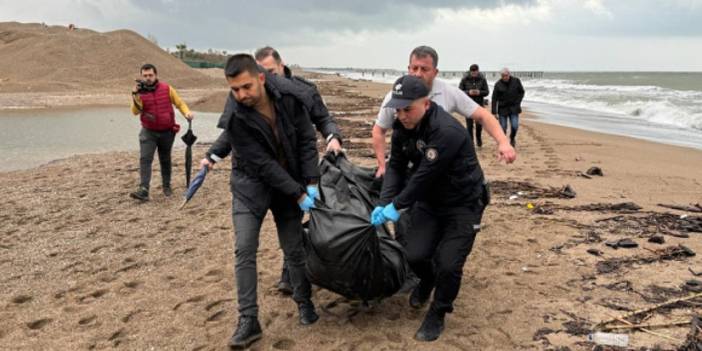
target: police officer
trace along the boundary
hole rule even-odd
[[[407,75],[398,79],[394,84],[391,98],[384,107],[396,109],[397,117],[393,127],[391,155],[383,183],[379,206],[371,213],[371,224],[379,225],[387,221],[397,221],[404,210],[412,206],[412,211],[407,211],[406,215],[411,216],[411,225],[405,237],[407,257],[412,269],[421,280],[411,293],[409,303],[414,308],[421,308],[428,300],[434,290],[434,298],[423,322],[415,336],[419,341],[432,341],[437,339],[443,330],[445,314],[453,311],[453,302],[459,291],[463,266],[472,247],[488,197],[481,168],[470,140],[461,124],[442,108],[428,98],[429,89],[419,78]]]
[[[307,325],[316,322],[318,317],[311,299],[310,285],[305,276],[301,221],[304,212],[312,207],[318,190],[316,184],[319,178],[316,136],[305,107],[298,97],[285,90],[286,79],[269,79],[260,70],[253,57],[247,54],[238,54],[229,58],[224,71],[235,102],[221,117],[219,127],[225,129],[207,153],[206,166],[211,167],[216,159],[220,159],[233,151],[231,185],[233,194],[232,214],[235,231],[235,267],[239,314],[239,323],[228,344],[235,348],[244,348],[262,337],[262,333],[258,318],[256,257],[261,225],[268,210],[272,212],[276,225],[280,244],[288,260],[294,300],[298,304],[300,324]]]

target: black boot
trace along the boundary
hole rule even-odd
[[[483,143],[482,140],[482,138],[478,136],[476,139],[476,143],[478,147],[482,147]]]
[[[169,197],[173,194],[172,189],[170,185],[164,185],[163,188],[163,192],[166,197]]]
[[[422,308],[426,303],[430,297],[433,289],[433,284],[427,283],[421,280],[418,285],[415,287],[410,296],[409,301],[410,306],[416,309]]]
[[[510,143],[512,147],[516,147],[516,142],[515,138],[510,138]]]
[[[298,305],[299,311],[299,320],[301,325],[310,325],[316,322],[319,318],[315,310],[314,304],[310,301],[310,302],[301,303]]]
[[[256,317],[246,316],[240,316],[237,328],[235,332],[228,342],[229,347],[233,349],[245,349],[262,337],[262,331],[259,322]]]
[[[149,191],[146,187],[140,186],[137,191],[130,193],[130,197],[142,201],[148,201],[149,199]]]
[[[418,330],[415,335],[415,339],[419,341],[432,341],[437,340],[444,329],[444,319],[445,313],[438,311],[432,306],[428,311],[422,324]]]
[[[293,290],[292,286],[290,282],[290,277],[289,272],[287,266],[288,265],[284,263],[281,274],[281,277],[277,287],[278,291],[285,295],[291,295],[293,294]]]

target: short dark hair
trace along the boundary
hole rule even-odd
[[[281,63],[282,59],[278,51],[273,48],[269,46],[267,46],[256,50],[256,51],[254,55],[256,61],[260,61],[266,58],[266,57],[273,56],[274,59],[277,63]]]
[[[469,69],[471,71],[479,71],[479,66],[476,64],[472,64]]]
[[[252,76],[260,73],[259,67],[254,59],[254,57],[249,54],[244,53],[240,53],[229,57],[226,63],[225,68],[225,76],[228,78],[233,78],[244,72],[249,72]]]
[[[429,56],[432,58],[433,62],[433,67],[437,69],[438,63],[438,55],[436,51],[432,48],[428,46],[419,46],[415,48],[411,51],[410,58],[411,61],[412,56],[416,56],[418,58],[423,58]]]
[[[153,70],[155,74],[157,74],[157,70],[155,66],[153,64],[147,63],[143,65],[142,64],[140,71],[140,73],[144,71],[145,70]]]

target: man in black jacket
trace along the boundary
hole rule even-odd
[[[492,101],[492,113],[498,116],[502,130],[506,134],[508,120],[510,125],[510,142],[513,147],[516,146],[516,137],[518,128],[519,114],[522,112],[521,105],[525,92],[520,79],[512,76],[508,68],[503,68],[500,73],[501,79],[496,82],[493,90]]]
[[[271,74],[286,78],[313,92],[309,99],[313,103],[309,108],[309,113],[313,123],[324,138],[327,144],[326,151],[338,154],[341,150],[342,138],[338,126],[329,112],[315,84],[301,77],[293,76],[291,71],[284,63],[278,51],[268,45],[257,50],[254,55],[258,64]],[[284,260],[280,281],[278,284],[278,290],[287,295],[292,294],[292,288],[290,282],[287,260]]]
[[[472,64],[469,69],[469,70],[459,83],[459,89],[463,91],[474,101],[480,106],[484,106],[484,97],[490,94],[487,82],[483,74],[479,70],[479,66],[476,64]],[[473,138],[473,125],[474,123],[472,119],[466,119],[468,134],[475,140],[478,147],[482,147],[482,125],[479,123],[475,123],[475,138]]]
[[[406,248],[408,262],[421,281],[410,295],[409,304],[414,308],[420,308],[427,302],[434,290],[434,298],[423,322],[415,336],[419,341],[432,341],[438,339],[444,328],[444,315],[453,311],[453,302],[459,292],[463,266],[471,250],[476,235],[479,230],[483,211],[489,201],[483,173],[474,150],[465,131],[458,121],[429,98],[429,90],[419,78],[411,76],[403,76],[395,82],[392,97],[384,107],[395,109],[397,116],[393,126],[391,155],[383,183],[379,205],[371,214],[371,224],[378,225],[390,221],[398,222],[401,210],[413,208],[404,215],[411,216],[411,225],[406,235]]]
[[[285,79],[268,81],[266,75],[260,71],[253,57],[247,54],[238,54],[229,58],[224,70],[235,102],[223,113],[218,126],[224,130],[220,136],[207,153],[207,161],[204,165],[210,166],[231,152],[233,156],[231,184],[233,194],[232,214],[235,231],[235,266],[239,314],[239,324],[228,345],[235,348],[243,348],[260,339],[262,332],[258,319],[256,257],[261,225],[268,209],[273,213],[280,244],[289,263],[290,274],[294,292],[293,298],[298,305],[300,323],[306,325],[314,323],[318,318],[311,297],[310,285],[305,276],[301,221],[304,212],[313,207],[319,175],[315,133],[303,102],[293,94],[285,90]]]

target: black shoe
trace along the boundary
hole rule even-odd
[[[477,139],[477,142],[476,143],[479,148],[483,146],[483,143],[481,139]]]
[[[141,186],[140,186],[137,191],[130,193],[130,197],[139,200],[144,201],[148,201],[149,199],[149,190]]]
[[[433,285],[424,284],[421,280],[420,283],[415,287],[410,296],[409,301],[410,306],[416,309],[422,308],[426,303],[430,297],[433,289]]]
[[[318,314],[316,313],[314,305],[310,302],[304,303],[299,304],[299,320],[301,325],[310,325],[316,322],[319,318]]]
[[[289,271],[288,273],[287,267],[283,267],[283,269],[281,273],[281,277],[280,282],[279,282],[277,287],[278,291],[285,295],[292,295],[293,293],[293,289],[290,280]]]
[[[437,340],[444,329],[444,318],[445,314],[441,312],[436,311],[434,308],[430,308],[427,313],[420,327],[415,335],[415,339],[419,341],[428,341],[426,342]]]
[[[510,143],[512,147],[516,147],[516,140],[513,138],[511,138],[510,141]]]
[[[228,346],[233,349],[245,349],[262,337],[262,331],[259,322],[256,317],[245,316],[241,316],[236,330],[228,342]]]
[[[166,185],[164,186],[163,187],[163,192],[166,197],[170,197],[173,193],[172,188],[171,189],[170,185]]]

